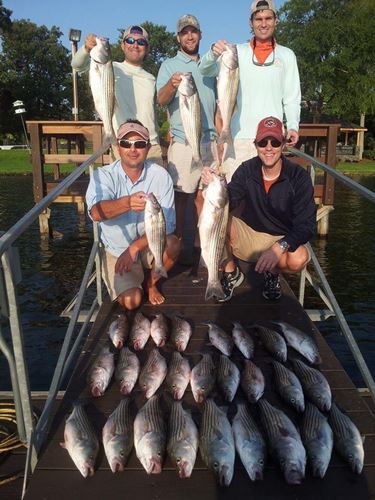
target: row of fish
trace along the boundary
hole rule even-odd
[[[169,414],[169,422],[167,427],[161,408],[158,396],[152,396],[138,412],[133,422],[131,415],[129,398],[123,398],[102,429],[102,437],[105,453],[112,472],[123,471],[134,443],[137,457],[148,474],[161,473],[166,450],[181,479],[190,477],[195,464],[198,448],[207,467],[215,474],[220,485],[227,486],[231,483],[234,471],[235,448],[252,482],[263,479],[263,472],[267,457],[267,442],[271,455],[279,465],[288,484],[299,484],[305,476],[306,462],[308,458],[313,476],[323,478],[330,462],[333,446],[348,463],[353,471],[359,474],[363,469],[364,454],[362,441],[358,430],[352,421],[333,403],[328,421],[313,404],[308,404],[302,421],[300,433],[287,415],[264,399],[260,399],[257,405],[262,426],[266,440],[245,403],[239,403],[231,425],[225,411],[217,406],[213,399],[208,399],[204,405],[199,430],[189,411],[184,409],[181,402],[173,402]],[[78,402],[66,422],[63,447],[67,449],[74,463],[84,477],[93,475],[99,447],[99,442],[82,404]]]

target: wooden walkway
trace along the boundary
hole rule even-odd
[[[237,456],[234,478],[228,489],[219,487],[210,471],[207,470],[199,454],[191,479],[180,480],[167,457],[162,474],[148,476],[137,459],[133,448],[126,470],[122,473],[112,474],[108,466],[102,446],[97,461],[97,469],[94,476],[85,480],[75,468],[67,452],[58,445],[63,439],[63,432],[66,415],[71,411],[71,402],[78,398],[88,399],[87,411],[99,438],[106,419],[118,404],[121,396],[115,380],[102,398],[91,398],[86,385],[86,372],[92,361],[92,356],[106,341],[105,330],[115,309],[109,304],[104,305],[84,347],[66,394],[57,412],[46,444],[35,472],[29,483],[25,499],[30,500],[90,499],[97,500],[126,498],[144,500],[158,500],[221,499],[240,500],[249,498],[266,500],[283,499],[294,500],[375,499],[375,418],[370,399],[361,396],[324,340],[314,327],[285,282],[283,282],[283,298],[275,303],[266,302],[261,295],[262,278],[247,268],[248,282],[240,287],[231,301],[225,304],[205,303],[204,298],[206,280],[204,270],[197,277],[190,269],[181,267],[175,269],[162,289],[168,300],[161,306],[155,307],[145,303],[141,309],[149,317],[158,310],[170,316],[178,313],[192,320],[195,326],[194,333],[186,352],[192,367],[200,358],[199,353],[216,350],[207,344],[207,328],[199,324],[205,320],[212,320],[230,332],[231,321],[238,320],[247,325],[264,320],[284,320],[303,330],[312,332],[316,338],[323,361],[321,368],[330,383],[336,403],[344,409],[356,424],[365,440],[365,466],[362,475],[354,475],[349,468],[334,452],[330,466],[324,479],[314,479],[307,466],[306,478],[301,485],[291,486],[286,484],[280,471],[271,458],[268,459],[263,481],[252,484]],[[265,397],[286,411],[298,425],[298,417],[280,401],[274,392],[268,360],[269,356],[257,345],[255,360],[265,373],[267,384]],[[200,412],[189,389],[184,398],[184,407],[190,407],[199,422]],[[0,487],[0,499],[13,500],[16,485]],[[133,409],[141,407],[146,402],[138,390],[134,396]],[[153,344],[151,339],[140,355],[142,366]],[[173,350],[170,345],[161,350],[167,359]],[[166,419],[168,411],[168,398],[162,398]],[[236,410],[233,403],[227,412],[230,418]],[[241,356],[238,352],[233,354],[234,361],[240,361]],[[288,354],[299,356],[290,349]],[[220,395],[214,397],[220,404]]]

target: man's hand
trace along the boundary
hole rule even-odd
[[[180,84],[182,79],[181,74],[181,72],[175,72],[170,78],[169,82],[174,89],[177,90]]]
[[[299,139],[299,135],[298,132],[292,129],[289,129],[287,133],[287,146],[289,146],[294,147],[297,143]]]
[[[201,175],[201,179],[203,184],[208,185],[213,179],[213,173],[217,175],[219,175],[219,171],[217,168],[207,167],[203,167]]]
[[[211,45],[211,49],[215,56],[218,57],[221,55],[224,50],[226,50],[226,45],[229,43],[225,40],[218,40],[213,44]]]
[[[146,202],[145,193],[143,192],[139,192],[132,194],[129,198],[129,206],[130,210],[134,210],[132,211],[139,212],[144,211]]]
[[[282,249],[278,243],[275,243],[268,249],[263,252],[259,258],[257,262],[255,268],[255,272],[262,273],[266,271],[273,271],[274,268],[277,267],[279,261],[283,253]]]
[[[132,244],[119,256],[115,265],[115,272],[121,275],[125,272],[131,271],[133,263],[136,261],[138,254],[138,250],[134,244]]]
[[[95,47],[96,45],[96,35],[92,33],[91,33],[86,37],[84,46],[87,52],[90,53],[91,49]]]

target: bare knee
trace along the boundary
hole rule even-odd
[[[117,297],[117,301],[124,309],[129,310],[133,310],[139,307],[141,303],[142,299],[142,292],[140,288],[133,288],[125,291]]]
[[[287,271],[294,273],[300,272],[307,264],[309,260],[309,255],[307,250],[305,246],[301,246],[294,252],[289,252],[287,255],[287,262],[286,260],[287,267]]]
[[[166,251],[168,255],[172,260],[176,260],[178,256],[180,253],[182,246],[182,239],[177,237],[176,235],[168,235],[167,238],[166,247]]]

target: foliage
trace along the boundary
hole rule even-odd
[[[45,26],[39,26],[27,20],[15,20],[8,31],[2,33],[2,52],[0,56],[0,109],[2,117],[0,132],[11,132],[19,130],[21,126],[19,118],[14,115],[12,105],[13,101],[20,99],[24,102],[27,111],[26,119],[52,119],[56,120],[70,118],[70,99],[72,91],[71,86],[69,51],[62,45],[59,39],[62,34],[58,27],[54,26],[50,29]]]
[[[300,71],[303,99],[318,122],[322,112],[341,115],[357,121],[360,113],[373,113],[375,109],[373,50],[372,46],[375,33],[375,3],[371,0],[287,0],[280,10],[280,20],[277,38],[279,42],[291,48],[296,54]]]
[[[12,22],[10,18],[12,11],[8,9],[3,6],[3,0],[0,0],[0,34],[4,31],[8,31],[11,27]]]
[[[375,150],[364,150],[363,153],[363,157],[370,160],[375,160]]]

